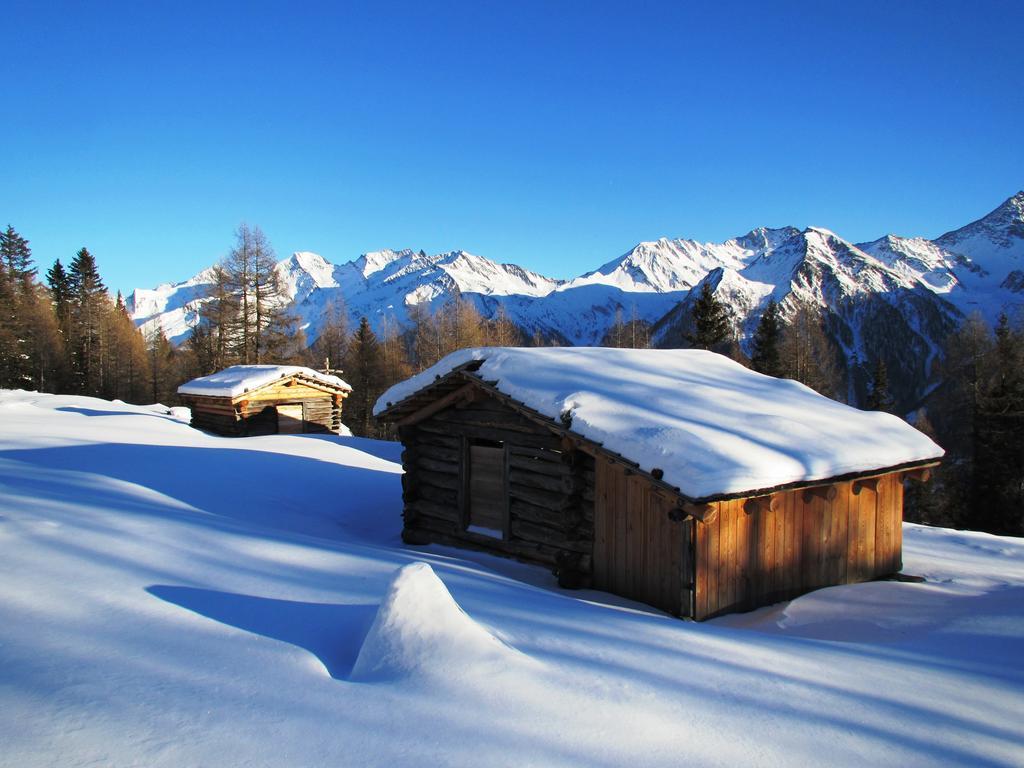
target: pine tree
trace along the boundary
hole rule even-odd
[[[883,359],[879,356],[872,373],[866,405],[866,410],[893,412],[895,401],[889,389],[889,384],[887,367]]]
[[[372,408],[380,394],[384,392],[384,361],[382,349],[376,336],[370,327],[367,319],[363,316],[350,341],[344,367],[345,379],[353,388],[352,392],[345,401],[343,411],[344,422],[352,429],[353,433],[362,436],[373,436],[377,433],[373,419]]]
[[[692,309],[693,333],[686,336],[692,347],[708,350],[719,348],[730,339],[731,329],[727,312],[724,306],[715,295],[709,282],[704,282]]]
[[[751,359],[751,367],[756,371],[770,376],[781,377],[784,373],[780,352],[780,348],[782,333],[782,326],[778,303],[771,297],[762,314],[753,338],[753,353]]]

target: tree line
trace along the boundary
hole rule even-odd
[[[537,346],[562,343],[562,339],[524,333],[499,306],[492,319],[484,319],[473,302],[457,294],[435,309],[424,303],[409,307],[406,326],[386,316],[375,333],[365,317],[350,329],[347,309],[339,299],[325,308],[315,341],[309,346],[295,316],[290,313],[271,245],[259,227],[241,224],[228,255],[212,269],[212,283],[199,320],[185,344],[175,348],[158,328],[144,336],[133,324],[120,294],[110,297],[92,254],[83,246],[65,267],[58,258],[40,281],[28,241],[10,226],[0,234],[0,387],[97,396],[134,402],[175,402],[179,384],[235,364],[296,364],[339,372],[354,388],[343,409],[343,421],[357,435],[391,437],[372,417],[373,403],[389,386],[427,368],[452,351],[471,346]],[[936,481],[908,492],[906,519],[1004,533],[1024,534],[1024,328],[1003,317],[994,330],[979,316],[971,316],[949,337],[936,379],[942,383],[915,413],[912,421],[948,451]],[[843,353],[829,333],[826,316],[817,307],[795,304],[786,312],[770,298],[753,333],[750,357],[743,352],[727,309],[706,282],[692,301],[682,336],[682,345],[721,352],[764,374],[796,380],[835,400],[861,399],[866,409],[895,411],[884,359],[855,362],[867,384],[862,398],[853,398]],[[627,318],[621,308],[602,342],[605,346],[643,348],[651,345],[652,327],[632,310]]]

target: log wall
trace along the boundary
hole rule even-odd
[[[552,567],[564,586],[589,586],[592,568],[594,501],[594,459],[580,450],[566,450],[559,436],[483,394],[468,404],[455,404],[412,425],[399,427],[403,448],[404,539],[411,544],[433,542],[480,549]],[[499,539],[468,531],[469,487],[467,469],[470,449],[475,439],[502,443],[505,455],[505,481],[502,499],[503,537]]]
[[[901,569],[903,487],[899,473],[892,473],[854,490],[855,482],[836,483],[832,500],[800,490],[774,494],[772,505],[762,504],[753,512],[743,499],[715,503],[718,514],[712,523],[696,523],[695,619],[702,619],[734,611],[743,611],[788,599],[824,586],[860,582],[897,572]]]
[[[278,405],[303,405],[303,433],[339,433],[341,425],[342,401],[340,397],[309,387],[298,385],[293,387],[275,386],[245,394],[233,402],[227,397],[222,398],[189,396],[184,397],[191,409],[191,423],[194,427],[226,436],[251,436],[277,433],[277,414],[273,409]]]
[[[615,458],[589,447],[585,450],[485,392],[451,391],[443,403],[424,399],[419,413],[398,427],[403,451],[404,541],[413,544],[438,543],[502,554],[553,568],[564,586],[591,586],[658,607],[670,613],[699,620],[779,602],[825,586],[865,581],[898,572],[901,568],[903,487],[901,472],[813,489],[801,489],[760,497],[689,506],[677,493]],[[491,447],[502,444],[505,464],[504,493],[488,511],[488,528],[500,519],[503,536],[496,538],[468,530],[471,487],[467,468],[473,442]],[[502,486],[487,480],[495,495]]]

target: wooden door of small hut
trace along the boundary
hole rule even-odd
[[[643,477],[630,472],[626,468],[599,457],[595,464],[595,487],[593,569],[594,587],[646,603],[676,615],[688,615],[690,606],[689,550],[690,522],[672,522],[668,514],[673,505]]]
[[[277,412],[278,434],[294,434],[303,432],[303,404],[293,404],[279,405],[275,408]]]

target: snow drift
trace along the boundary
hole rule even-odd
[[[429,565],[423,562],[415,562],[398,569],[390,584],[353,668],[352,679],[364,681],[390,679],[413,676],[454,677],[471,670],[507,662],[517,654],[465,613]]]

